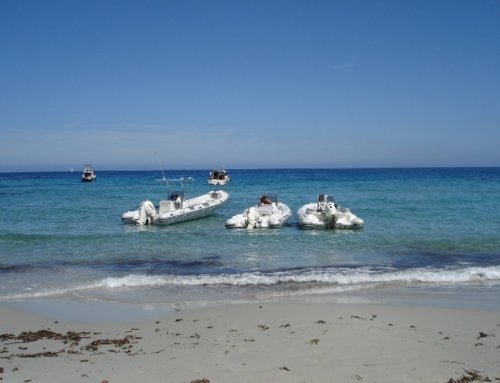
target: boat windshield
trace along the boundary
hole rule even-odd
[[[184,199],[184,191],[182,190],[178,190],[180,191],[173,191],[169,193],[169,200],[176,202]]]
[[[319,203],[324,202],[324,203],[331,202],[335,203],[336,202],[334,196],[332,196],[324,194],[320,194],[318,197],[318,201]]]

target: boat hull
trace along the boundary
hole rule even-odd
[[[191,210],[187,210],[177,215],[170,215],[166,214],[160,215],[154,222],[154,224],[165,225],[169,225],[184,222],[201,218],[208,216],[214,213],[215,210],[222,206],[222,203],[207,208]]]
[[[218,186],[222,186],[226,185],[229,180],[222,180],[210,179],[208,182],[209,185]]]

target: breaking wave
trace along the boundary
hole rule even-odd
[[[116,277],[109,277],[86,284],[61,288],[42,289],[38,291],[31,290],[2,297],[0,299],[24,299],[50,297],[67,294],[78,294],[79,292],[96,290],[103,291],[115,291],[119,289],[185,287],[254,287],[271,288],[275,287],[300,289],[312,286],[325,288],[338,292],[370,287],[382,284],[386,285],[395,284],[415,284],[446,285],[476,283],[480,284],[487,283],[500,284],[500,266],[489,266],[487,267],[476,267],[446,268],[442,269],[430,268],[397,269],[392,267],[380,268],[316,268],[270,272],[252,272],[229,274],[169,275],[132,274]]]
[[[100,282],[101,286],[109,288],[171,285],[184,286],[204,286],[219,285],[242,286],[268,286],[286,283],[304,284],[309,283],[318,283],[336,285],[353,285],[371,283],[453,283],[479,282],[500,280],[500,265],[490,267],[473,267],[458,269],[445,269],[441,270],[424,268],[419,269],[399,270],[392,268],[359,268],[353,269],[347,268],[309,269],[289,271],[271,272],[266,273],[260,272],[212,275],[208,274],[194,275],[149,276],[145,275],[129,275],[117,278],[107,278]]]

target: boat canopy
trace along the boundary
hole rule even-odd
[[[223,169],[221,170],[212,170],[211,174],[212,178],[217,179],[223,180],[227,175],[227,171]]]

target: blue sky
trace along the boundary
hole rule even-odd
[[[230,1],[22,0],[0,0],[0,171],[65,170],[92,163],[96,169],[157,169],[160,162],[167,169],[204,169],[225,164],[226,168],[466,166],[500,166],[500,0],[316,1]]]

